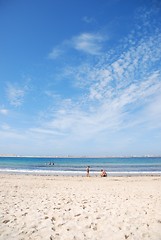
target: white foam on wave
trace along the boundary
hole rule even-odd
[[[87,173],[84,171],[64,171],[56,170],[58,171],[52,170],[37,170],[21,169],[0,169],[0,172],[17,173],[28,173],[35,174],[33,173],[38,174],[36,173],[40,174],[44,174],[59,175],[82,175]]]
[[[34,174],[47,175],[45,174],[52,175],[59,175],[78,176],[82,176],[86,175],[86,172],[84,171],[72,171],[48,170],[42,170],[18,169],[11,169],[7,168],[3,169],[3,167],[0,171],[2,173],[9,173],[26,174]],[[108,176],[142,176],[149,175],[147,176],[156,175],[154,176],[158,175],[161,176],[161,171],[138,171],[140,172],[134,171],[136,172],[132,171],[127,172],[124,171],[120,172],[107,172]],[[100,172],[97,171],[93,172],[91,170],[90,174],[91,176],[95,176],[100,175]]]

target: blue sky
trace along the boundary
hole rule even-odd
[[[38,155],[113,155],[117,156],[124,155],[161,155],[161,4],[159,0],[137,0],[133,1],[125,0],[25,0],[0,0],[0,154]]]

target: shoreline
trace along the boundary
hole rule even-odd
[[[26,173],[8,172],[1,172],[0,170],[0,178],[5,178],[9,177],[10,178],[18,178],[23,180],[25,177],[30,179],[35,178],[36,180],[36,177],[44,179],[48,177],[50,177],[50,179],[63,179],[61,180],[68,179],[87,179],[88,182],[88,179],[94,179],[95,182],[95,179],[106,179],[102,181],[112,181],[116,179],[120,180],[133,179],[135,180],[140,179],[138,180],[145,179],[159,179],[157,180],[161,181],[161,176],[160,172],[159,175],[151,174],[144,174],[146,175],[141,174],[133,175],[129,174],[123,175],[107,175],[107,177],[101,177],[100,174],[90,174],[90,176],[86,176],[86,173],[80,175],[76,174],[75,175],[65,174],[50,174],[44,173],[46,174],[36,173]]]
[[[76,176],[81,177],[86,176],[86,172],[84,171],[62,171],[44,170],[26,170],[20,169],[22,170],[12,169],[0,169],[0,175],[6,174],[8,175],[12,174],[19,175],[29,175],[33,176],[37,175],[44,176],[65,176],[72,177]],[[135,172],[137,171],[126,172],[122,171],[124,172],[118,171],[120,172],[107,172],[107,177],[129,177],[150,176],[156,176],[161,177],[161,171],[144,171],[140,172],[142,171]],[[91,171],[90,174],[91,177],[100,177],[100,172],[98,171]]]
[[[136,180],[147,179],[152,180],[156,179],[160,181],[161,181],[161,175],[152,175],[154,174],[148,175],[109,175],[106,177],[101,177],[100,174],[96,175],[91,175],[91,173],[89,177],[86,176],[86,173],[85,173],[81,175],[62,175],[56,174],[58,175],[45,174],[41,174],[37,173],[33,174],[34,173],[29,174],[25,173],[20,173],[20,174],[15,172],[9,173],[10,172],[4,173],[5,172],[0,172],[0,177],[1,179],[5,178],[5,179],[9,178],[21,179],[23,182],[23,178],[34,179],[38,178],[38,179],[42,178],[43,179],[50,177],[51,181],[53,179],[63,179],[61,180],[68,179],[73,180],[75,179],[76,181],[80,179],[84,179],[85,181],[89,179],[96,181],[100,179],[103,179],[100,181],[112,181],[116,179],[126,181],[126,179],[132,179]]]

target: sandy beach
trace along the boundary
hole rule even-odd
[[[100,239],[116,240],[129,239],[141,240],[145,239],[156,240],[161,240],[161,177],[157,176],[131,177],[109,177],[105,178],[97,177],[91,177],[47,176],[21,175],[1,174],[0,189],[0,240],[24,240],[31,239],[36,240],[40,239],[49,240],[56,240],[60,239],[65,240],[79,239],[102,240]]]

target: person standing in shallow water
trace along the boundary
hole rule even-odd
[[[87,166],[86,171],[87,172],[86,176],[89,177],[90,166]]]

